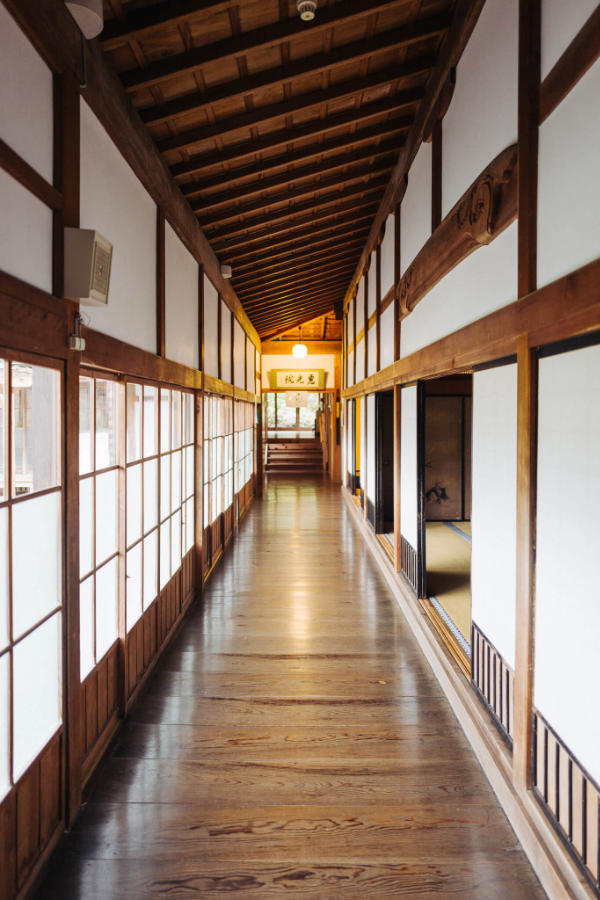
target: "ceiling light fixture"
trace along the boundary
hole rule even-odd
[[[308,352],[306,345],[301,343],[298,343],[293,346],[292,351],[293,356],[298,359],[302,359],[306,357]]]
[[[315,17],[317,5],[316,0],[297,0],[297,7],[301,20],[307,22],[312,21]]]
[[[66,5],[84,36],[88,40],[92,39],[98,36],[103,28],[103,11],[102,0],[66,0]]]

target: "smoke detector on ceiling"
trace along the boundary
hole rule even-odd
[[[225,264],[221,264],[220,269],[221,274],[224,279],[232,279],[232,269],[231,265]]]
[[[314,20],[317,6],[316,0],[297,0],[297,7],[301,20],[308,22]]]

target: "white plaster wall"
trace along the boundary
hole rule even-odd
[[[368,284],[368,309],[367,311],[369,318],[376,309],[377,293],[377,254],[375,251],[371,253],[369,270],[367,274]]]
[[[382,299],[394,284],[395,260],[395,214],[390,214],[386,220],[385,230],[381,245],[381,293]]]
[[[53,78],[50,70],[43,61],[4,6],[0,3],[0,137],[20,156],[51,184],[53,179]]]
[[[204,313],[203,317],[204,343],[204,369],[206,373],[214,377],[218,377],[218,312],[219,296],[217,291],[210,280],[204,274]]]
[[[368,331],[368,375],[372,375],[377,371],[376,364],[377,339],[376,334],[377,329],[375,323]]]
[[[417,464],[417,386],[413,385],[402,389],[401,400],[401,483],[400,506],[401,533],[416,551],[418,541]]]
[[[151,352],[156,352],[156,209],[155,205],[96,117],[82,99],[81,104],[81,167],[80,222],[82,228],[95,229],[113,244],[113,252],[108,303],[107,307],[85,306],[84,311],[90,320],[91,327],[111,336]]]
[[[234,329],[234,385],[241,388],[245,388],[245,332],[237,319],[234,319],[233,325]]]
[[[375,506],[375,437],[375,394],[369,394],[366,399],[367,419],[366,423],[367,441],[367,456],[366,460],[367,480],[366,488],[368,500]]]
[[[356,381],[357,383],[364,380],[364,368],[365,346],[365,341],[363,337],[358,343],[356,349]]]
[[[380,320],[380,366],[382,370],[394,362],[394,302],[383,313]]]
[[[443,123],[442,214],[444,217],[484,168],[504,149],[517,140],[518,12],[518,0],[486,0],[476,26],[457,67],[455,92]]]
[[[247,372],[246,376],[247,390],[252,393],[254,393],[254,388],[256,379],[255,372],[255,349],[254,345],[248,336],[246,336],[246,346],[247,344],[246,352]]]
[[[355,382],[354,381],[354,351],[350,351],[348,355],[347,370],[348,386],[353,386]],[[264,358],[263,360],[263,369],[264,367]]]
[[[600,256],[600,179],[597,174],[600,156],[600,59],[586,74],[540,128],[539,141],[538,242],[538,284],[542,286]]]
[[[479,248],[457,266],[421,300],[408,317],[403,320],[401,331],[401,357],[405,356],[514,301],[517,296],[517,223],[515,222],[493,241],[490,245]]]
[[[52,211],[4,171],[0,169],[0,209],[4,212],[0,217],[0,269],[34,286],[51,293],[52,287]]]
[[[170,225],[166,222],[165,231],[165,311],[166,325],[165,342],[167,358],[195,368],[199,367],[199,358],[198,321],[199,317],[198,300],[198,264],[178,237]]]
[[[541,75],[542,79],[546,76],[597,6],[597,0],[576,0],[576,2],[565,2],[565,0],[542,0],[541,11]]]
[[[472,508],[472,548],[471,571],[472,619],[495,646],[512,668],[515,663],[516,526],[517,398],[517,365],[513,364],[474,373],[473,378]]]
[[[400,257],[402,275],[426,242],[431,233],[431,204],[432,200],[431,173],[431,143],[423,143],[419,149],[409,171],[407,189],[401,204],[401,250]]]
[[[359,283],[355,300],[356,306],[356,335],[358,336],[364,325],[364,302],[365,280],[363,276]]]
[[[262,363],[263,389],[270,390],[269,371],[273,369],[303,370],[308,369],[324,369],[326,374],[325,387],[329,389],[333,389],[335,382],[334,368],[335,358],[333,354],[309,354],[303,359],[297,359],[290,354],[277,355],[273,354],[263,354]],[[351,358],[349,363],[351,366]]]
[[[596,346],[539,360],[538,476],[534,702],[573,753],[596,780],[600,780],[600,719],[593,711],[594,693],[600,681],[600,608],[597,589],[600,582],[600,555],[598,551],[598,512],[600,497],[600,347]]]
[[[222,299],[221,302],[221,379],[232,384],[232,359],[231,336],[231,311]]]

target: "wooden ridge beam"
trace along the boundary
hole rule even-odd
[[[214,122],[191,128],[157,142],[158,150],[163,153],[190,148],[208,141],[266,125],[288,117],[295,113],[303,113],[316,108],[320,109],[323,104],[355,97],[368,90],[387,87],[409,76],[427,72],[432,68],[434,61],[431,57],[423,58],[380,70],[364,77],[337,83],[324,90],[313,91],[233,116],[228,116]],[[424,97],[424,87],[412,87],[394,95],[396,108],[418,104]]]
[[[288,265],[282,265],[270,267],[275,270],[269,273],[255,268],[250,271],[243,277],[235,276],[236,291],[238,292],[248,287],[259,287],[285,280],[293,273],[305,269],[308,263],[315,267],[311,271],[317,271],[321,260],[325,260],[324,264],[334,264],[342,258],[347,258],[349,252],[348,248],[358,246],[360,237],[351,243],[344,242],[343,246],[333,252],[325,250],[325,256],[323,249],[310,254],[296,253]]]
[[[199,198],[196,203],[191,203],[193,211],[206,211],[264,194],[268,192],[308,178],[314,179],[319,176],[385,155],[396,154],[400,148],[397,138],[392,137],[378,144],[370,145],[357,150],[352,150],[297,169],[290,169],[276,176],[255,181],[250,184],[204,198]]]
[[[207,192],[220,191],[232,184],[241,188],[241,183],[248,179],[265,178],[267,174],[279,169],[308,162],[336,150],[346,150],[352,146],[352,152],[358,152],[361,146],[371,144],[376,148],[382,144],[384,139],[394,140],[398,152],[402,146],[401,136],[410,126],[413,117],[403,117],[386,120],[380,124],[348,135],[337,136],[323,143],[300,148],[296,151],[289,151],[280,156],[272,158],[241,168],[224,171],[200,181],[196,180],[181,184],[182,193],[189,198]],[[369,156],[367,147],[363,147],[364,154]],[[328,158],[323,160],[323,164],[328,163]]]
[[[358,108],[316,119],[306,124],[283,128],[264,136],[260,136],[252,140],[245,140],[222,151],[218,149],[194,155],[187,161],[171,164],[171,172],[175,178],[185,177],[212,168],[251,157],[254,165],[256,156],[261,153],[281,149],[289,152],[289,145],[306,138],[318,139],[328,132],[341,128],[351,128],[361,124],[366,124],[375,118],[398,113],[398,106],[394,95],[378,100],[363,104]],[[411,115],[401,115],[403,129],[411,126],[415,118]],[[270,162],[265,159],[265,166]]]
[[[273,49],[290,40],[307,38],[307,26],[298,18],[294,17],[229,37],[189,51],[176,54],[151,63],[143,69],[138,68],[122,72],[120,76],[127,92],[153,86],[185,74],[192,74],[211,62],[233,60],[248,53],[265,48]],[[319,10],[319,15],[310,27],[310,34],[314,35],[357,18],[367,17],[406,0],[347,0],[341,7],[337,5]]]
[[[196,91],[151,107],[144,108],[140,113],[142,120],[149,125],[156,125],[206,110],[223,101],[230,101],[246,97],[263,88],[272,88],[291,83],[297,78],[331,71],[346,64],[360,61],[390,50],[408,47],[414,43],[438,36],[446,31],[450,22],[449,16],[444,13],[380,33],[368,39],[363,39],[303,58],[287,64],[262,71],[250,76],[221,84],[204,92]],[[222,41],[228,46],[232,41]]]
[[[311,181],[304,184],[289,187],[285,194],[279,194],[266,198],[261,198],[233,208],[229,207],[215,215],[206,217],[199,214],[199,221],[202,228],[209,230],[212,226],[238,219],[244,216],[263,211],[266,207],[271,208],[290,201],[346,186],[362,179],[371,179],[379,173],[391,171],[396,155],[393,151],[385,150],[381,154],[375,153],[365,162],[350,164],[350,171],[338,172],[319,181]],[[198,214],[205,209],[199,209],[193,206],[193,211]],[[313,171],[312,178],[319,177],[321,173]]]
[[[297,216],[309,210],[313,212],[309,216],[302,219],[303,224],[323,218],[328,218],[340,211],[354,207],[355,203],[350,198],[365,194],[369,194],[384,188],[388,177],[384,171],[383,175],[379,174],[372,179],[366,179],[364,183],[360,183],[343,192],[344,202],[338,204],[337,209],[326,211],[322,209],[336,202],[340,198],[330,195],[321,199],[306,201],[276,214],[250,219],[231,230],[223,229],[213,231],[209,237],[210,242],[220,243],[234,237],[263,226],[268,227],[270,223],[289,223]],[[317,215],[312,214],[320,209]],[[278,233],[273,229],[274,234]]]

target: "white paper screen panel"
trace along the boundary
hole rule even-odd
[[[255,349],[254,345],[248,336],[246,336],[246,383],[248,392],[254,393],[255,377],[256,366],[255,361]]]
[[[535,660],[534,703],[580,762],[596,780],[600,780],[600,718],[590,714],[590,698],[600,681],[600,607],[597,590],[600,579],[600,555],[598,551],[598,506],[600,502],[600,403],[600,345],[541,359],[539,365],[539,413],[538,436]]]
[[[519,20],[518,0],[487,0],[457,67],[455,92],[443,123],[442,212],[444,217],[486,166],[505,148],[517,140],[517,125],[518,24]]]
[[[432,194],[431,177],[431,143],[423,143],[420,148],[412,164],[409,172],[407,189],[401,204],[401,275],[405,271],[426,242],[431,233],[431,198]]]
[[[5,214],[0,217],[0,269],[48,293],[52,293],[52,228],[53,216],[52,211],[4,171],[0,169],[0,208],[5,211],[10,209],[10,215]]]
[[[231,339],[232,315],[228,306],[221,299],[221,376],[222,380],[229,383],[233,383],[232,368],[232,352]]]
[[[167,358],[191,367],[199,368],[199,352],[198,264],[178,237],[170,225],[165,223],[165,317],[166,323],[165,346]]]
[[[375,505],[376,489],[376,470],[375,447],[375,394],[368,394],[366,400],[366,431],[367,435],[366,464],[367,475],[366,480],[366,492],[371,504]]]
[[[0,3],[0,138],[51,184],[53,180],[53,75],[6,9]]]
[[[368,366],[367,373],[369,376],[374,374],[377,370],[377,331],[376,324],[374,324],[369,330],[367,338],[368,340],[368,355],[367,362]]]
[[[418,550],[418,516],[417,493],[418,488],[417,473],[417,386],[410,386],[402,389],[401,400],[401,488],[400,493],[401,515],[401,534],[410,543],[414,550]]]
[[[598,110],[600,91],[600,59],[593,66],[540,128],[539,141],[538,234],[538,282],[541,286],[597,258],[600,252],[600,180],[598,176],[598,161],[600,157],[600,116]]]
[[[472,619],[495,646],[510,666],[514,668],[515,652],[516,537],[517,387],[517,365],[512,364],[475,373],[473,379],[472,507],[472,552],[471,571]]]
[[[348,354],[347,369],[347,374],[348,386],[353,386],[355,382],[354,381],[354,351],[352,351]]]
[[[365,281],[363,276],[359,283],[355,300],[356,308],[356,336],[359,334],[364,325],[364,310],[365,288]]]
[[[153,353],[156,353],[156,206],[85,101],[81,100],[81,212],[80,221],[81,227],[97,230],[113,244],[109,297],[107,307],[84,307],[92,328]]]
[[[401,356],[404,357],[457,330],[489,313],[514,301],[517,293],[517,222],[510,226],[489,245],[479,248],[457,266],[421,300],[412,312],[402,321],[401,336]]]
[[[368,306],[367,313],[369,317],[374,313],[377,303],[377,255],[376,251],[372,251],[370,259],[370,267],[367,275],[368,281]]]
[[[205,274],[204,279],[203,304],[204,304],[203,327],[204,353],[204,370],[209,376],[218,377],[218,311],[219,297],[216,289]]]
[[[390,214],[386,220],[384,236],[381,245],[381,295],[382,299],[393,286],[395,277],[395,214]]]
[[[356,346],[356,382],[364,381],[365,373],[364,367],[365,363],[365,340],[363,337]]]
[[[383,369],[390,365],[394,362],[394,303],[391,303],[381,316],[380,323],[380,369]]]
[[[246,364],[245,361],[245,333],[237,319],[234,319],[234,383],[236,387],[245,388],[245,383]]]
[[[597,7],[597,0],[577,0],[571,3],[567,3],[562,0],[542,0],[541,31],[541,78],[544,79],[559,58]]]

